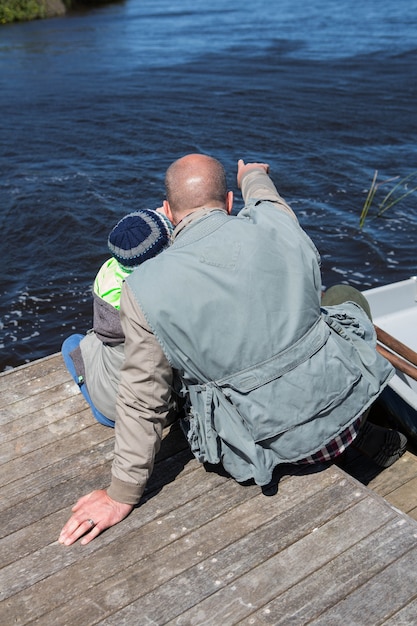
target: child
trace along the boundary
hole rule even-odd
[[[67,367],[91,408],[94,416],[100,423],[113,427],[116,416],[116,399],[121,367],[124,360],[124,338],[119,315],[121,290],[124,279],[140,264],[162,252],[169,244],[173,228],[171,223],[162,211],[143,209],[127,215],[118,222],[109,235],[108,244],[112,257],[103,264],[95,278],[93,290],[93,328],[84,336],[80,334],[72,335],[65,340],[62,346],[62,354]]]

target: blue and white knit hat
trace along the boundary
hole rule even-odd
[[[108,247],[112,255],[124,269],[131,270],[138,266],[145,261],[155,256],[169,245],[171,234],[173,230],[173,226],[165,214],[149,209],[141,209],[127,215],[120,220],[110,233],[108,240]]]

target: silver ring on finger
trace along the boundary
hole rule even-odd
[[[92,527],[96,526],[96,524],[92,519],[88,519],[87,521],[90,525]]]

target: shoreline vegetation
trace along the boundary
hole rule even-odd
[[[0,0],[0,25],[8,24],[14,22],[19,22],[56,17],[64,16],[72,10],[79,10],[91,8],[110,3],[115,0]]]

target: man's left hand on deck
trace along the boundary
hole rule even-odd
[[[106,529],[122,521],[133,510],[133,505],[118,502],[110,498],[105,490],[97,490],[79,499],[72,509],[73,514],[63,528],[58,539],[59,543],[69,546],[83,536],[81,544],[86,545]]]

